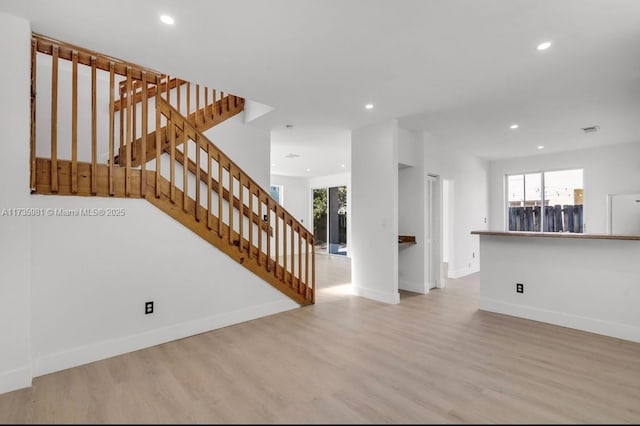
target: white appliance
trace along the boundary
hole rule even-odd
[[[640,194],[616,194],[614,195],[609,195],[609,229],[611,234],[622,235],[640,235]]]

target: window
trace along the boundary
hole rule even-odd
[[[571,232],[580,233],[584,232],[583,209],[583,169],[553,171],[506,175],[507,197],[507,227],[509,231],[554,232]]]
[[[283,186],[281,185],[271,185],[270,188],[270,194],[271,196],[278,204],[283,205]]]

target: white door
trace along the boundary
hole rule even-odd
[[[439,261],[436,260],[437,252],[437,240],[439,233],[437,226],[438,221],[436,220],[437,206],[437,177],[429,175],[426,182],[425,207],[425,257],[426,279],[428,288],[433,288],[438,286]]]

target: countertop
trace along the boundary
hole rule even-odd
[[[640,235],[621,235],[599,234],[569,233],[571,232],[540,232],[504,231],[472,231],[471,234],[476,235],[518,237],[558,238],[587,239],[612,240],[635,240],[640,241]]]

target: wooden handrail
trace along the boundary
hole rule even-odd
[[[158,90],[158,85],[153,85],[147,88],[147,98],[151,98],[155,96],[158,92],[162,93],[167,90],[167,83],[163,81],[160,85],[160,90]],[[127,94],[126,90],[123,90],[123,96],[119,99],[115,101],[114,105],[114,109],[116,112],[123,108],[123,105],[126,101]],[[169,81],[169,90],[188,84],[186,81],[174,78]],[[133,98],[133,103],[139,103],[143,102],[143,97],[142,90],[136,92]]]
[[[146,72],[149,83],[155,84],[159,83],[162,74],[154,70],[132,63],[115,58],[61,41],[35,33],[31,36],[36,42],[36,47],[37,51],[52,56],[54,47],[58,47],[60,59],[72,60],[74,51],[78,53],[78,63],[91,67],[91,58],[96,57],[96,67],[101,70],[110,72],[110,63],[114,63],[114,70],[116,74],[127,77],[127,68],[132,68],[132,77],[137,80],[142,80],[142,72]]]

